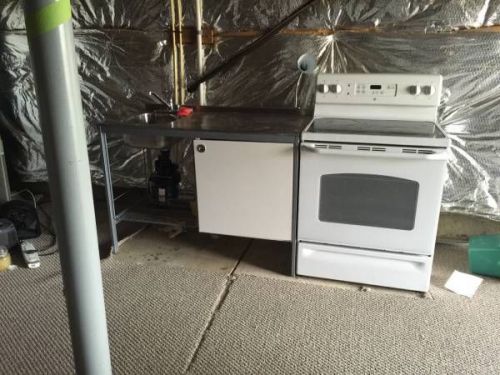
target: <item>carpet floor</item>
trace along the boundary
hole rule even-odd
[[[453,294],[441,286],[454,269],[466,271],[466,249],[443,245],[437,250],[431,291],[425,298],[415,293],[388,293],[382,289],[373,288],[363,291],[299,279],[200,270],[160,263],[148,264],[130,264],[113,258],[102,261],[102,267],[114,374],[447,374],[500,374],[500,281],[486,278],[473,300]],[[43,266],[36,271],[21,269],[0,274],[0,374],[68,374],[73,372],[72,355],[57,254],[43,258]]]
[[[208,322],[224,291],[227,279],[225,274],[219,273],[194,272],[180,268],[157,265],[144,266],[121,263],[111,259],[102,262],[102,268],[113,369],[115,374],[176,374],[184,373],[192,358]],[[33,271],[21,269],[0,275],[1,302],[0,307],[0,374],[70,374],[74,372],[70,338],[63,295],[58,255],[42,259],[43,267]]]

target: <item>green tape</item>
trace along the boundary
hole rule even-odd
[[[33,35],[39,35],[48,32],[65,23],[71,19],[71,5],[70,0],[56,0],[56,1],[30,14],[27,14],[25,20],[28,34]]]

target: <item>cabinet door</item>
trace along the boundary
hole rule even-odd
[[[289,144],[195,140],[194,144],[199,224],[199,230],[203,232],[266,239],[289,241],[292,235],[293,145]]]

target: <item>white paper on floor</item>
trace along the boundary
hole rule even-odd
[[[483,280],[482,278],[472,275],[464,273],[458,271],[454,271],[446,283],[444,287],[458,294],[471,298],[473,297]]]

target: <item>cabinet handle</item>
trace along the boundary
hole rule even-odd
[[[197,145],[197,148],[196,148],[199,153],[204,153],[206,149],[205,145],[201,144]]]

